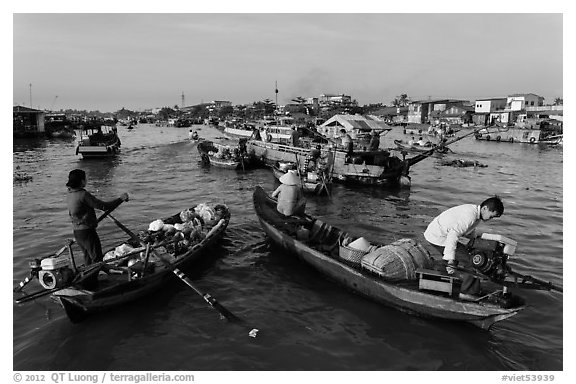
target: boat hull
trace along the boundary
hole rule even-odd
[[[80,155],[84,158],[98,158],[113,157],[120,153],[120,147],[118,143],[115,143],[111,145],[101,146],[96,146],[82,145],[78,146],[76,150],[76,154]]]
[[[502,308],[496,305],[467,302],[418,290],[417,283],[409,284],[397,284],[386,281],[364,270],[350,266],[342,261],[327,255],[288,235],[264,217],[261,206],[265,193],[261,188],[257,187],[254,196],[255,206],[259,221],[264,231],[272,242],[300,259],[331,280],[359,295],[366,297],[374,301],[404,312],[424,317],[455,321],[466,322],[487,330],[496,322],[509,318],[522,310],[524,306],[508,309]]]
[[[347,156],[346,152],[328,147],[323,147],[320,154],[326,159],[329,169],[328,173],[331,180],[345,183],[365,185],[399,185],[402,177],[407,176],[409,167],[407,163],[394,156],[390,156],[388,152],[383,151],[365,152],[356,152],[351,156]],[[280,162],[291,162],[303,160],[309,152],[309,148],[296,147],[277,143],[248,140],[247,145],[247,150],[266,165],[273,166]]]

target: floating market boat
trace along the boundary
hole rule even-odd
[[[84,158],[92,158],[109,157],[117,155],[120,151],[121,143],[117,133],[117,129],[115,126],[103,125],[86,125],[80,126],[75,130],[77,139],[76,154],[80,154]]]
[[[538,122],[533,125],[515,126],[498,126],[486,127],[478,131],[475,136],[477,140],[482,140],[498,142],[518,143],[541,144],[552,144],[550,145],[562,144],[563,136],[563,127],[561,122],[544,120]]]
[[[408,172],[410,164],[408,160],[404,161],[397,157],[391,156],[389,152],[381,150],[377,151],[354,151],[353,156],[348,156],[344,150],[330,145],[321,145],[321,156],[325,158],[328,165],[329,179],[339,182],[372,185],[397,185],[401,183],[409,183]],[[268,166],[273,166],[280,162],[293,162],[298,158],[304,159],[310,153],[310,148],[293,146],[274,142],[265,142],[258,140],[247,140],[247,151]]]
[[[31,271],[32,281],[37,281],[43,289],[20,298],[15,302],[22,303],[49,294],[61,304],[70,320],[74,322],[82,321],[87,315],[108,310],[158,291],[167,281],[174,278],[175,268],[184,267],[211,256],[207,248],[222,238],[230,219],[229,209],[224,205],[215,205],[199,204],[165,219],[152,221],[148,229],[138,233],[138,241],[134,239],[124,242],[107,252],[102,262],[86,267],[77,267],[70,243],[55,254],[31,262]],[[27,278],[20,286],[19,290],[31,279]],[[123,225],[113,218],[122,229]],[[64,253],[67,248],[68,254]]]
[[[45,131],[47,136],[53,138],[57,138],[68,139],[74,137],[74,132],[76,124],[72,121],[70,121],[64,113],[50,113],[45,116]]]
[[[488,294],[473,301],[461,299],[459,294],[458,279],[439,271],[429,269],[433,263],[429,254],[423,246],[414,240],[402,239],[388,245],[370,245],[369,251],[361,251],[352,247],[353,243],[363,238],[348,243],[342,239],[351,239],[357,238],[342,230],[307,215],[306,217],[284,216],[276,211],[276,202],[260,187],[256,187],[253,196],[255,210],[264,231],[273,243],[291,253],[320,272],[328,278],[356,293],[383,304],[419,316],[470,323],[487,330],[495,323],[515,315],[525,308],[523,299],[503,289],[502,285],[483,282],[483,289],[491,289]],[[493,262],[504,256],[494,254]]]
[[[246,151],[246,139],[244,138],[237,141],[229,139],[223,138],[218,141],[202,140],[198,142],[197,149],[200,154],[202,163],[206,165],[211,165],[217,167],[231,169],[244,170],[248,168],[253,168],[257,163]]]
[[[397,139],[393,141],[398,149],[415,152],[427,152],[434,148],[435,148],[435,152],[440,153],[445,153],[451,150],[447,147],[443,146],[439,147],[435,144],[430,143],[430,146],[415,144],[409,144],[402,141],[402,140]]]

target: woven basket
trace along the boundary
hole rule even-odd
[[[339,250],[339,257],[344,260],[348,262],[353,264],[360,265],[362,259],[364,255],[365,255],[369,252],[352,248],[342,245],[340,245]]]
[[[398,280],[416,280],[416,269],[420,267],[427,268],[431,263],[429,254],[423,247],[413,240],[409,239],[402,239],[390,244],[379,248],[367,254],[361,259],[361,267],[377,274],[387,280],[397,281]]]

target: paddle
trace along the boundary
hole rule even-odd
[[[191,280],[180,270],[172,265],[164,256],[157,253],[153,250],[150,251],[169,269],[187,285],[191,288],[207,302],[212,307],[219,311],[221,315],[222,315],[229,320],[238,322],[242,320],[233,314],[223,306],[214,298],[209,293],[204,293],[194,286]],[[108,216],[114,221],[116,225],[132,238],[143,246],[147,245],[135,234],[111,215]]]
[[[300,186],[303,193],[304,191],[303,182],[302,177],[300,171],[300,166],[299,162],[298,155],[297,153],[293,153],[295,154],[296,163],[296,167],[299,179],[300,179]]]
[[[26,284],[28,284],[34,276],[32,271],[29,276],[25,278],[22,282],[20,282],[18,286],[14,288],[13,292],[20,292]],[[119,204],[110,209],[106,211],[97,219],[97,223],[99,223],[120,205],[123,203],[123,199]],[[64,246],[54,254],[54,257],[58,257],[61,254],[73,244],[75,243],[75,240],[68,240],[67,244]],[[76,269],[75,266],[74,264],[74,269]],[[51,255],[46,257],[51,257]],[[73,264],[75,262],[72,260]]]

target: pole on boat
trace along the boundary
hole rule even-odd
[[[481,128],[473,130],[473,131],[453,139],[443,144],[441,144],[421,154],[407,160],[409,167],[425,159],[430,156],[439,149],[447,147],[447,146],[456,142],[462,139],[478,132]]]
[[[169,269],[187,285],[191,288],[207,302],[212,307],[219,311],[221,315],[231,321],[239,322],[241,320],[224,307],[214,298],[209,293],[204,293],[194,286],[191,280],[180,270],[172,265],[164,256],[157,253],[153,250],[150,251]],[[147,245],[134,233],[111,215],[108,216],[114,221],[116,225],[132,238],[143,246]]]

